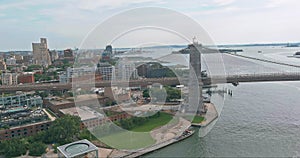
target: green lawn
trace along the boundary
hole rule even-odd
[[[111,147],[119,149],[138,149],[146,147],[154,144],[155,140],[151,137],[150,132],[152,130],[167,124],[168,123],[176,123],[177,119],[172,120],[173,116],[170,114],[162,112],[160,112],[160,116],[158,117],[149,118],[149,120],[143,124],[139,126],[137,126],[128,131],[124,130],[121,131],[116,133],[109,133],[104,135],[106,136],[101,136],[101,132],[102,134],[104,133],[100,130],[106,129],[104,127],[96,129],[95,130],[96,133],[99,133],[98,137],[100,141],[106,144]],[[113,130],[116,131],[118,130]]]
[[[129,149],[127,150],[134,149],[138,149],[146,147],[154,144],[155,142],[155,141],[151,136],[149,133],[138,132],[122,131],[122,132],[111,134],[100,138],[100,141],[110,146],[111,147],[119,149]]]
[[[160,127],[166,124],[170,121],[172,120],[173,116],[170,114],[162,112],[160,112],[160,116],[156,118],[150,118],[147,122],[142,125],[132,128],[130,131],[139,132],[149,132],[154,129],[158,127]]]
[[[192,122],[193,123],[200,123],[205,120],[205,118],[201,116],[195,116]]]

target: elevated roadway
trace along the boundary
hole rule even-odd
[[[255,74],[220,76],[210,76],[202,79],[200,83],[204,85],[219,84],[226,83],[230,83],[237,84],[243,82],[269,82],[292,81],[300,81],[300,73],[268,73],[264,74]],[[47,84],[29,84],[9,86],[0,86],[0,92],[2,92],[29,91],[50,90],[69,90],[73,88],[71,83],[64,84],[60,83],[49,83]],[[163,85],[176,85],[180,84],[177,78],[148,78],[150,79],[131,80],[129,81],[129,86],[133,87],[140,86],[144,86],[151,85],[155,83],[159,83]],[[121,85],[127,86],[128,83],[124,82],[116,82],[106,81],[100,81],[102,82],[97,82],[93,85],[88,83],[82,83],[78,85],[74,85],[74,88],[97,87],[110,87],[116,85],[120,86]]]

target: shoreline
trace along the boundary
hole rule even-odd
[[[209,125],[218,118],[218,113],[216,109],[214,104],[212,103],[206,103],[208,107],[208,110],[204,117],[205,117],[206,120],[201,122],[202,123],[192,123],[191,126],[196,127],[205,127]]]
[[[218,113],[213,103],[205,103],[208,104],[208,110],[206,114],[205,113],[206,120],[198,124],[190,124],[192,123],[187,124],[186,120],[184,118],[180,118],[180,120],[177,124],[172,126],[172,127],[167,126],[163,126],[151,132],[152,138],[156,139],[156,143],[148,147],[143,148],[136,151],[128,151],[124,150],[112,149],[111,150],[108,155],[102,155],[102,157],[120,157],[124,158],[139,157],[147,154],[164,148],[171,145],[179,142],[188,138],[194,134],[195,132],[194,130],[192,131],[187,130],[191,133],[185,134],[186,130],[184,132],[179,134],[176,134],[173,132],[179,128],[187,129],[191,127],[206,127],[218,118]],[[171,133],[175,135],[170,137],[167,135]],[[162,135],[163,132],[167,134]]]
[[[131,157],[138,157],[146,154],[160,149],[168,146],[172,144],[176,143],[189,137],[194,134],[195,130],[189,130],[190,126],[191,128],[191,123],[183,118],[180,117],[177,123],[176,124],[163,126],[154,130],[150,132],[150,134],[156,141],[156,143],[151,145],[150,146],[135,150],[130,150],[114,149],[110,149],[110,151],[106,152],[106,154],[101,155],[101,151],[100,154],[101,157],[122,157],[126,158]],[[105,150],[105,148],[99,148],[99,151],[101,150]]]
[[[168,146],[176,143],[190,137],[191,136],[196,132],[194,131],[190,131],[190,133],[186,135],[182,135],[178,137],[174,138],[171,139],[157,144],[155,144],[151,146],[146,148],[147,149],[142,149],[142,151],[133,152],[133,153],[123,156],[123,158],[136,157],[142,156],[143,155],[148,154],[157,150],[164,148]]]

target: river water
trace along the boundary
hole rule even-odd
[[[242,83],[238,86],[227,85],[227,87],[233,91],[233,96],[221,96],[215,93],[212,100],[221,112],[220,116],[212,130],[204,137],[199,137],[199,133],[195,134],[191,137],[183,141],[144,156],[147,157],[300,157],[300,82],[271,82],[269,83]],[[300,71],[298,68],[294,68],[266,63],[224,55],[224,61],[227,74],[261,73],[274,72]],[[286,57],[293,54],[298,48],[293,48],[249,47],[244,49],[243,55],[268,59],[289,63],[300,64],[300,60]],[[264,53],[256,53],[261,50]]]

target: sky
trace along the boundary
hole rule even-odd
[[[269,43],[286,42],[300,42],[300,19],[299,0],[183,0],[91,0],[0,0],[0,51],[25,50],[32,50],[31,42],[39,42],[40,37],[47,37],[49,49],[62,49],[80,47],[83,42],[89,34],[102,23],[110,20],[113,16],[135,8],[146,7],[159,7],[169,9],[187,16],[197,22],[208,34],[215,44]],[[98,45],[96,40],[92,45],[86,47],[103,48],[104,42]],[[125,40],[115,47],[124,47],[132,45],[126,43],[129,39]],[[182,21],[170,18],[174,26],[181,25]],[[146,15],[137,13],[140,16],[135,16],[135,18],[144,20]],[[160,12],[150,13],[155,17],[160,17]],[[106,38],[106,33],[99,35],[99,38]],[[151,32],[152,36],[153,39],[158,37]],[[117,25],[124,25],[120,22],[116,22]]]

